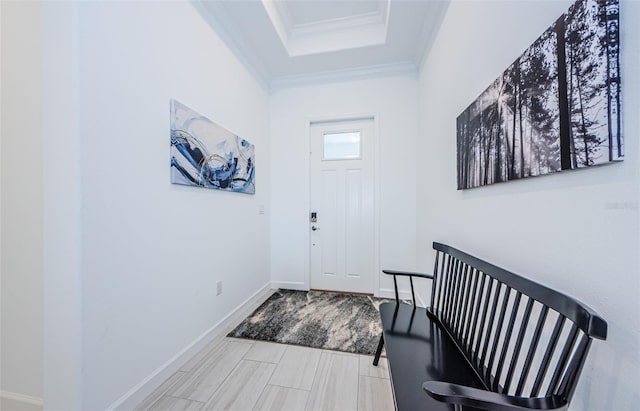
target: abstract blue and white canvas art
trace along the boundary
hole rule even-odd
[[[171,99],[171,182],[177,184],[188,185],[251,194],[255,194],[255,146],[181,103]]]

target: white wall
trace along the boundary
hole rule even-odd
[[[571,408],[575,410],[636,410],[640,399],[637,388],[640,366],[639,238],[640,234],[638,203],[640,182],[638,157],[640,153],[638,141],[640,93],[637,75],[639,65],[640,33],[637,23],[640,17],[640,3],[628,1],[621,4],[622,26],[623,116],[627,155],[623,163],[494,185],[466,191],[456,191],[456,117],[549,26],[568,8],[571,2],[509,1],[484,2],[454,1],[449,9],[437,39],[421,73],[418,151],[422,159],[418,164],[418,236],[419,266],[427,271],[433,264],[432,241],[445,242],[566,293],[588,304],[609,322],[608,341],[595,340]]]
[[[259,205],[269,202],[268,95],[236,59],[189,2],[77,2],[78,133],[80,137],[81,181],[83,399],[81,409],[94,410],[106,408],[269,282],[269,228],[267,216],[258,214]],[[175,98],[256,145],[256,195],[245,195],[169,184],[169,98]],[[223,295],[215,297],[216,280],[223,280]]]
[[[1,80],[2,87],[1,154],[1,257],[1,316],[0,391],[31,397],[38,399],[42,397],[43,301],[43,229],[42,157],[41,80],[42,70],[40,8],[39,3],[1,2]]]
[[[80,178],[80,136],[78,132],[78,108],[77,44],[75,40],[77,28],[77,14],[74,2],[42,2],[42,24],[43,84],[42,91],[44,203],[43,233],[44,241],[44,331],[43,392],[45,408],[49,410],[62,410],[81,409],[82,381],[81,304],[81,279]]]
[[[271,214],[271,280],[275,286],[296,289],[308,289],[309,228],[308,217],[309,188],[308,173],[308,124],[310,120],[324,119],[354,114],[375,114],[378,123],[380,236],[379,255],[380,267],[376,267],[376,275],[381,275],[379,268],[415,269],[416,260],[415,247],[415,187],[416,177],[415,138],[417,130],[417,80],[412,75],[399,75],[382,78],[292,87],[275,91],[270,98]],[[393,281],[385,276],[380,281],[380,288],[387,291],[388,296],[392,295]]]

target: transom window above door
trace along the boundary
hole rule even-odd
[[[361,154],[360,144],[361,142],[361,132],[359,131],[349,131],[337,132],[323,133],[323,160],[346,160],[361,159]]]

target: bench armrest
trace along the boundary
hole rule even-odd
[[[423,384],[423,388],[430,396],[438,401],[461,406],[465,406],[494,411],[535,410],[566,410],[568,405],[567,401],[558,396],[554,396],[539,398],[535,398],[517,397],[470,387],[438,381],[428,381]]]
[[[397,276],[405,276],[409,277],[411,287],[412,299],[413,306],[415,307],[415,296],[413,284],[413,278],[415,277],[427,279],[432,279],[435,277],[430,274],[416,272],[402,271],[390,270],[386,269],[381,271],[388,275],[393,275],[395,295],[396,303],[399,304],[399,298],[397,282]]]
[[[432,274],[423,273],[417,272],[402,271],[390,270],[384,269],[386,270],[382,270],[382,272],[388,275],[401,276],[418,277],[428,279],[432,279],[434,278]]]

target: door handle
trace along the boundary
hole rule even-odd
[[[318,227],[317,227],[315,225],[310,228],[314,231],[321,229]]]

